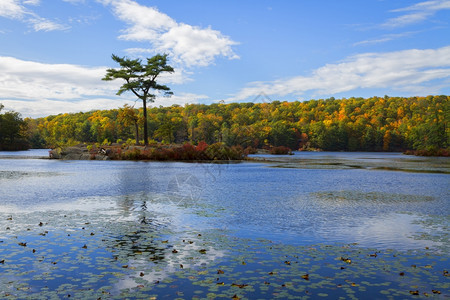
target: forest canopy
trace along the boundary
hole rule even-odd
[[[332,98],[318,100],[287,102],[275,101],[268,103],[242,103],[186,104],[185,106],[173,105],[169,107],[148,107],[148,118],[149,138],[156,142],[182,144],[186,142],[197,144],[202,141],[209,144],[222,142],[229,146],[239,145],[243,147],[259,148],[277,146],[286,146],[294,150],[301,149],[317,149],[333,151],[402,151],[407,149],[420,150],[446,149],[450,147],[450,129],[448,124],[450,117],[450,95],[420,97],[384,97],[337,99]],[[28,136],[34,147],[51,147],[81,143],[105,143],[125,142],[134,143],[139,129],[143,127],[143,111],[125,106],[117,109],[63,114],[35,119],[26,119],[28,126]]]

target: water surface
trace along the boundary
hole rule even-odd
[[[108,161],[72,161],[0,158],[0,260],[3,273],[0,277],[0,287],[7,295],[28,296],[45,291],[49,295],[88,297],[149,297],[251,297],[317,296],[322,293],[333,297],[355,295],[362,297],[369,292],[404,297],[415,291],[436,296],[443,295],[448,288],[448,239],[450,180],[448,159],[412,157],[389,153],[297,153],[293,156],[259,156],[260,161],[225,164],[201,163]]]

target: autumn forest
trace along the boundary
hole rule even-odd
[[[197,144],[202,141],[209,144],[221,142],[229,146],[238,145],[244,147],[261,148],[277,146],[285,146],[291,149],[342,151],[393,151],[446,149],[450,148],[450,129],[448,125],[450,117],[450,96],[404,97],[384,97],[313,100],[301,102],[242,103],[188,104],[184,106],[174,105],[167,107],[149,107],[148,112],[148,121],[149,135],[153,143],[180,144],[187,142]],[[6,150],[8,143],[20,141],[22,145],[26,140],[32,148],[53,147],[83,143],[109,144],[118,142],[134,144],[141,139],[143,123],[142,110],[125,105],[117,109],[63,114],[34,119],[27,118],[21,121],[17,113],[13,115],[9,112],[0,115],[1,133],[0,143]],[[8,121],[18,123],[12,136],[6,132],[11,126],[6,126]]]

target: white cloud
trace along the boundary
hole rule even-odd
[[[425,20],[432,16],[437,12],[441,10],[446,10],[450,9],[450,0],[433,0],[429,1],[420,2],[411,6],[394,10],[391,12],[407,12],[407,14],[402,15],[398,17],[390,19],[382,25],[382,27],[389,28],[393,28],[402,27],[420,22]]]
[[[433,0],[429,1],[426,1],[417,3],[411,6],[404,8],[393,10],[394,12],[409,11],[416,11],[420,10],[429,11],[436,11],[444,9],[450,9],[450,1],[448,0]]]
[[[26,12],[25,7],[21,6],[19,1],[15,0],[4,0],[0,1],[0,16],[3,17],[14,19],[19,19],[23,17]]]
[[[44,31],[65,30],[69,28],[69,27],[47,19],[41,17],[32,11],[22,5],[31,5],[35,6],[40,4],[40,0],[33,0],[23,1],[22,3],[18,0],[0,0],[0,17],[3,17],[11,19],[17,19],[29,24],[36,31]]]
[[[41,1],[39,0],[27,0],[22,2],[25,4],[30,5],[35,5],[35,6],[40,4]]]
[[[182,23],[178,23],[174,19],[152,7],[143,6],[131,0],[126,0],[122,1],[103,1],[103,3],[112,5],[116,16],[121,20],[127,23],[129,27],[123,31],[119,38],[130,41],[149,42],[153,53],[167,53],[176,64],[188,67],[210,65],[218,57],[226,57],[230,59],[235,59],[240,58],[232,51],[232,46],[237,44],[228,37],[223,35],[219,31],[208,28],[202,28]]]
[[[0,57],[0,68],[2,71],[0,74],[0,99],[5,98],[32,99],[42,98],[53,99],[74,99],[99,95],[109,94],[117,88],[118,83],[101,81],[101,79],[106,73],[106,67],[89,68],[75,65],[63,64],[47,64],[29,61],[25,61],[10,57]]]
[[[54,22],[43,18],[33,18],[35,19],[30,19],[29,21],[32,25],[34,30],[37,31],[47,31],[62,30],[66,30],[70,28],[71,27],[60,24]]]
[[[381,88],[386,89],[392,89],[407,92],[437,93],[450,79],[450,46],[437,49],[416,50],[416,49],[384,53],[370,53],[355,55],[340,63],[334,64],[328,64],[312,72],[311,76],[301,76],[270,82],[253,82],[226,101],[234,101],[243,100],[262,94],[283,96],[290,95],[299,96],[307,92],[312,92],[318,95],[332,95],[357,89]]]
[[[413,32],[407,32],[395,34],[387,34],[382,36],[378,38],[365,40],[353,44],[353,46],[368,45],[370,45],[382,43],[394,40],[401,38],[410,36],[415,34],[419,32],[417,31]]]

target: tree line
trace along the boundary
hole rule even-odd
[[[237,146],[259,148],[285,146],[295,150],[300,149],[309,150],[318,149],[332,151],[402,151],[407,149],[420,150],[449,149],[450,145],[450,95],[420,97],[384,97],[337,99],[332,98],[299,102],[274,101],[269,103],[231,103],[173,105],[169,107],[147,107],[147,121],[148,135],[152,143],[182,144],[188,142],[195,144],[203,141],[209,144],[221,142],[228,146]],[[63,114],[34,119],[27,118],[23,121],[28,125],[26,134],[33,147],[53,147],[81,143],[95,143],[106,144],[118,142],[139,143],[142,128],[145,128],[143,110],[125,105],[117,109]]]

